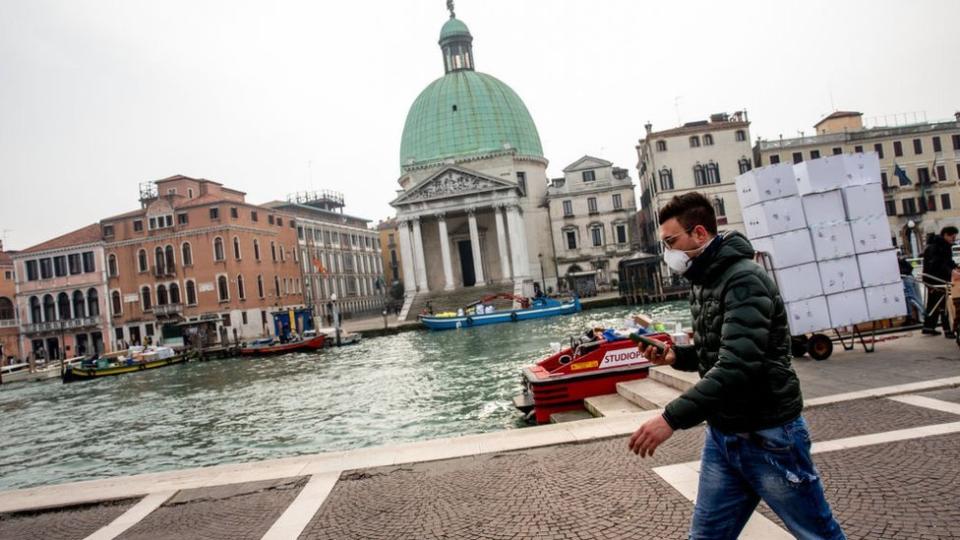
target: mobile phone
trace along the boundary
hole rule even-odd
[[[663,353],[667,347],[664,343],[658,340],[642,335],[634,333],[631,333],[629,337],[632,340],[637,343],[643,343],[644,345],[656,347],[659,353]]]

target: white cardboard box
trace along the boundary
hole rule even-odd
[[[826,298],[822,296],[817,296],[809,299],[785,303],[791,335],[795,336],[832,328]]]
[[[861,278],[864,287],[871,287],[875,286],[901,282],[901,278],[895,249],[888,250],[857,255]]]
[[[874,216],[856,220],[850,222],[851,231],[853,236],[855,252],[859,254],[890,249],[894,247],[892,241],[892,236],[887,217],[885,216]]]
[[[831,327],[836,328],[867,322],[871,320],[869,314],[863,289],[857,289],[829,295],[827,295],[827,301],[830,315]]]
[[[802,205],[799,197],[788,197],[764,202],[742,209],[744,224],[748,238],[753,239],[805,228],[806,224],[803,213]]]
[[[781,163],[759,168],[755,168],[735,178],[738,199],[742,208],[770,200],[798,195],[792,164]]]
[[[844,222],[810,227],[811,236],[816,260],[821,261],[850,256],[855,254],[854,244],[849,223]]]
[[[881,216],[886,217],[886,212],[881,184],[877,183],[847,186],[842,189],[846,219],[851,220],[865,219],[870,217]]]
[[[861,288],[861,280],[857,260],[855,256],[851,256],[842,258],[819,262],[818,265],[822,287],[824,294],[831,294]]]
[[[800,229],[766,237],[758,238],[751,241],[755,250],[766,252],[770,254],[772,264],[775,269],[791,267],[815,261],[809,230],[805,229]]]
[[[840,189],[824,192],[807,194],[801,197],[805,218],[809,226],[831,223],[846,221],[846,212],[844,206],[843,193]]]
[[[878,154],[875,152],[866,152],[862,153],[844,154],[845,166],[847,173],[848,185],[881,184],[881,173]]]
[[[823,294],[822,288],[816,262],[775,270],[774,272],[783,302],[792,302],[818,296]]]
[[[892,284],[870,287],[864,289],[866,297],[868,312],[871,320],[878,320],[904,316],[907,312],[904,296],[903,283],[892,283]]]
[[[842,155],[837,155],[805,161],[793,165],[799,194],[803,195],[834,190],[850,184],[847,169],[847,163]]]

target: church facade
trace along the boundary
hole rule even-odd
[[[410,108],[404,128],[400,154],[400,190],[392,205],[396,210],[405,289],[408,300],[418,295],[476,287],[492,286],[528,297],[534,293],[535,283],[544,290],[557,287],[547,194],[546,164],[536,126],[523,102],[509,86],[489,75],[475,71],[471,35],[465,24],[452,14],[442,29],[439,43],[443,54],[445,74],[422,91]]]

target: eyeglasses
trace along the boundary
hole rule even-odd
[[[676,240],[684,233],[689,234],[692,232],[695,227],[691,227],[683,230],[683,232],[675,234],[661,240],[662,245],[668,248],[672,248]]]

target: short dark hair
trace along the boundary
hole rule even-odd
[[[941,236],[951,235],[955,235],[958,234],[958,228],[955,226],[950,225],[952,226],[947,226],[943,227],[940,233]]]
[[[710,201],[702,194],[698,192],[692,192],[673,197],[659,212],[659,224],[661,225],[672,218],[676,218],[684,229],[690,231],[698,225],[703,226],[710,234],[717,235],[717,222],[714,208]]]

